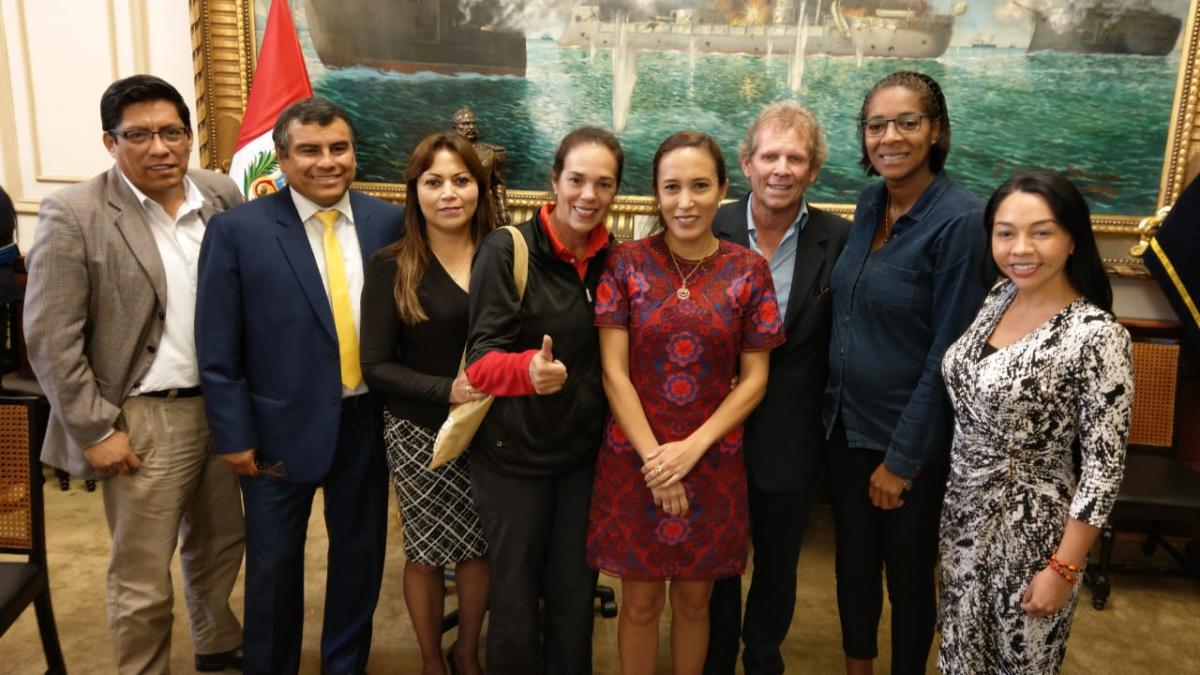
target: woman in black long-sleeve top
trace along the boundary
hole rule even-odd
[[[495,227],[486,173],[468,141],[457,134],[439,134],[425,138],[415,149],[405,170],[409,200],[405,232],[400,239],[374,256],[366,271],[363,295],[361,348],[364,377],[372,390],[386,394],[385,431],[387,457],[402,514],[405,554],[404,595],[422,654],[424,675],[439,675],[445,672],[440,649],[443,594],[442,566],[455,563],[459,610],[458,639],[449,656],[453,672],[480,673],[478,646],[488,587],[486,544],[471,493],[469,464],[465,455],[435,470],[428,470],[437,429],[447,417],[449,405],[483,396],[457,373],[467,335],[468,285],[473,254],[481,239]]]
[[[609,238],[604,222],[616,194],[622,167],[622,151],[615,137],[601,129],[585,128],[568,133],[560,145],[551,171],[556,198],[518,228],[529,248],[529,274],[523,299],[513,286],[513,240],[508,232],[496,232],[481,244],[471,282],[467,375],[474,386],[497,397],[471,448],[472,485],[487,536],[492,577],[487,653],[489,674],[590,673],[594,576],[585,559],[588,512],[595,462],[607,409],[602,384],[597,333],[593,325],[593,298]],[[544,597],[544,618],[538,614],[538,597]]]

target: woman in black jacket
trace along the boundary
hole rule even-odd
[[[519,229],[529,248],[528,282],[522,299],[513,282],[513,240],[507,231],[486,237],[477,254],[470,285],[467,375],[472,387],[498,397],[471,444],[472,487],[488,543],[492,577],[487,651],[488,673],[588,673],[591,667],[592,593],[597,577],[585,561],[588,510],[596,457],[607,408],[602,385],[597,333],[593,325],[593,296],[610,238],[604,223],[617,192],[624,156],[616,137],[601,129],[586,127],[571,132],[561,142],[551,171],[556,203],[545,205]],[[538,598],[544,598],[544,632]]]

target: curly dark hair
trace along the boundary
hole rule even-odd
[[[860,165],[868,176],[879,175],[871,163],[867,150],[864,127],[868,107],[873,98],[880,90],[895,87],[903,87],[916,93],[921,103],[922,112],[930,117],[932,124],[938,128],[938,140],[931,146],[928,159],[931,172],[936,174],[943,169],[951,148],[951,126],[945,98],[940,85],[929,75],[913,71],[896,71],[878,81],[866,95],[859,113],[858,126],[858,134],[860,142]]]

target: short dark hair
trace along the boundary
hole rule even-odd
[[[1042,170],[1034,170],[1014,174],[993,193],[986,206],[984,214],[985,227],[990,241],[994,227],[996,211],[1005,198],[1018,192],[1038,195],[1046,201],[1058,224],[1068,232],[1073,240],[1074,250],[1068,257],[1065,268],[1072,287],[1096,306],[1111,314],[1113,298],[1111,284],[1104,269],[1090,221],[1090,211],[1083,196],[1072,182],[1058,173]]]
[[[686,130],[677,132],[662,142],[656,151],[652,161],[652,192],[657,195],[659,172],[659,166],[663,157],[670,152],[681,148],[694,147],[704,150],[714,159],[719,187],[727,184],[727,169],[723,154],[719,146],[711,136],[699,131]]]
[[[623,150],[619,141],[612,133],[598,127],[584,126],[570,132],[562,139],[553,159],[552,170],[552,177],[555,181],[561,175],[567,155],[578,146],[589,144],[599,145],[609,150],[613,155],[616,162],[616,181],[620,184],[623,170],[624,158]]]
[[[863,122],[866,118],[869,105],[876,93],[883,89],[895,87],[903,87],[917,94],[922,106],[922,111],[938,129],[938,140],[930,147],[928,160],[931,172],[936,175],[943,169],[951,148],[951,126],[944,94],[939,84],[929,75],[912,71],[896,71],[879,80],[865,96],[861,107],[857,126],[861,153],[859,163],[868,176],[879,175],[871,163],[866,146],[865,132]]]
[[[115,129],[119,126],[123,118],[124,109],[130,105],[150,101],[165,101],[173,104],[184,127],[191,133],[190,112],[183,97],[176,88],[164,80],[153,75],[139,74],[115,81],[103,93],[100,103],[100,110],[103,132]]]
[[[322,127],[328,126],[336,119],[341,119],[346,123],[350,131],[352,145],[356,145],[356,134],[354,124],[344,109],[324,98],[314,97],[295,102],[289,106],[278,116],[272,132],[272,139],[279,157],[287,157],[292,139],[290,129],[292,122],[303,124],[316,124]]]

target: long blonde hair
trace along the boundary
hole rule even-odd
[[[426,221],[418,199],[418,182],[420,177],[432,164],[437,153],[443,149],[457,156],[477,183],[479,196],[470,226],[471,242],[476,246],[496,226],[490,187],[490,175],[478,158],[471,143],[460,134],[445,132],[431,135],[422,140],[414,150],[405,169],[406,191],[405,231],[401,237],[385,249],[385,254],[394,256],[397,268],[393,293],[397,312],[403,322],[412,325],[428,320],[428,316],[420,302],[417,291],[420,281],[428,267],[432,252],[428,242]]]

